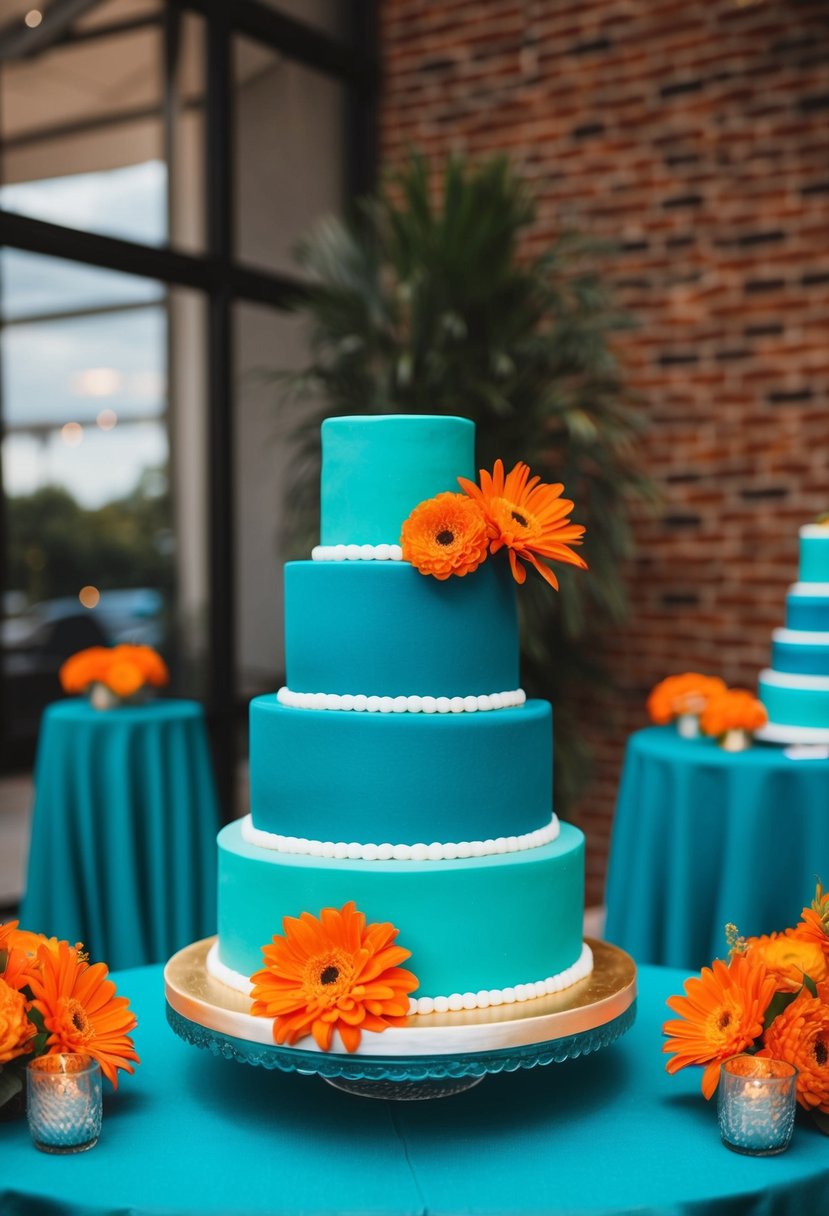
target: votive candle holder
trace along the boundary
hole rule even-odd
[[[721,1067],[718,1089],[718,1120],[723,1143],[732,1150],[746,1155],[765,1156],[781,1153],[788,1147],[792,1136],[796,1106],[797,1068],[785,1061],[747,1055],[740,1055],[724,1062]]]
[[[98,1061],[81,1053],[56,1053],[37,1057],[27,1065],[27,1116],[32,1139],[36,1148],[47,1153],[66,1154],[86,1151],[96,1144],[100,1134],[102,1118],[102,1078]]]

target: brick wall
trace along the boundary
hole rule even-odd
[[[588,835],[588,902],[601,902],[615,796],[626,735],[645,723],[644,699],[655,681],[677,670],[701,669],[750,688],[769,659],[771,629],[782,623],[784,590],[796,575],[798,526],[829,507],[829,4],[824,0],[443,0],[386,0],[380,7],[384,86],[381,116],[381,157],[390,164],[412,145],[437,158],[454,149],[478,156],[505,151],[535,190],[539,219],[527,245],[543,246],[564,226],[620,241],[622,251],[610,268],[619,302],[636,314],[640,327],[623,345],[631,384],[643,394],[650,423],[641,462],[663,493],[658,511],[635,513],[636,555],[624,572],[631,596],[631,620],[603,643],[618,689],[599,717],[584,705],[582,715],[595,752],[594,778],[576,817]]]

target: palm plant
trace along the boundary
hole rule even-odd
[[[417,413],[460,414],[476,422],[478,466],[490,468],[499,455],[508,469],[520,458],[545,482],[563,482],[576,507],[572,518],[588,528],[582,552],[591,572],[561,569],[558,597],[537,577],[518,591],[522,618],[522,681],[529,694],[547,697],[556,706],[557,805],[566,805],[584,778],[586,756],[566,693],[578,684],[600,688],[606,678],[592,665],[586,648],[571,643],[624,618],[625,596],[618,565],[630,550],[629,502],[648,491],[637,465],[635,443],[641,424],[613,349],[613,336],[631,322],[613,307],[596,267],[598,248],[576,236],[563,236],[537,257],[521,256],[521,238],[530,231],[535,212],[528,191],[501,157],[473,167],[457,156],[447,161],[437,192],[426,160],[415,154],[346,220],[327,218],[299,248],[298,257],[311,285],[297,305],[309,324],[310,361],[301,372],[277,375],[283,403],[303,401],[301,421],[294,429],[295,457],[286,505],[287,544],[291,552],[306,555],[318,534],[319,425],[330,414]]]

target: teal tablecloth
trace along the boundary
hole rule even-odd
[[[667,996],[680,990],[685,973],[641,967],[638,1018],[632,1030],[614,1045],[593,1055],[524,1072],[488,1076],[475,1088],[450,1098],[408,1103],[354,1097],[333,1089],[317,1077],[271,1072],[216,1057],[176,1038],[165,1022],[161,966],[115,975],[119,993],[128,996],[140,1020],[134,1037],[142,1062],[133,1077],[124,1076],[115,1094],[106,1085],[102,1137],[93,1151],[75,1157],[51,1158],[32,1148],[25,1123],[0,1125],[0,1212],[5,1216],[319,1216],[473,1213],[524,1216],[559,1213],[599,1216],[634,1212],[647,1216],[817,1216],[826,1212],[829,1195],[829,1140],[800,1114],[790,1149],[776,1158],[747,1158],[728,1151],[719,1140],[715,1106],[701,1097],[699,1071],[689,1069],[673,1078],[665,1074],[661,1029]]]
[[[725,954],[725,924],[734,923],[744,935],[762,934],[794,925],[814,894],[817,877],[829,885],[829,759],[789,759],[780,746],[757,744],[743,753],[726,753],[710,738],[682,739],[671,726],[637,731],[628,743],[614,822],[607,883],[606,936],[642,963],[698,968]]]
[[[70,699],[49,705],[42,719],[35,768],[35,797],[26,886],[21,912],[22,927],[84,944],[93,961],[105,961],[112,970],[163,961],[184,945],[215,932],[217,803],[203,712],[198,702],[164,699],[140,706],[98,712],[84,700]]]

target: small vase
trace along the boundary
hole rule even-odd
[[[753,738],[751,733],[744,729],[730,729],[718,738],[718,743],[723,750],[731,752],[738,752],[746,750],[752,746]]]
[[[108,710],[113,709],[124,703],[123,698],[119,697],[108,687],[104,684],[99,682],[95,682],[89,687],[87,695],[90,705],[97,710]]]
[[[698,715],[689,713],[683,713],[678,716],[676,720],[676,728],[679,735],[684,738],[697,738],[700,732]]]

